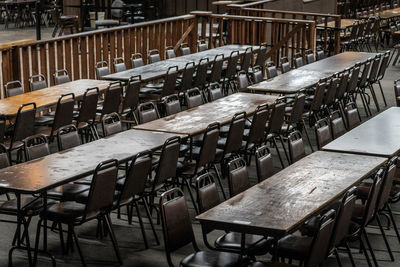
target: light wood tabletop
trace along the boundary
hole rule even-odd
[[[77,179],[90,175],[94,170],[98,163],[110,159],[116,159],[121,162],[128,160],[138,153],[143,151],[159,149],[167,139],[177,135],[168,133],[154,132],[135,130],[129,130],[114,135],[81,145],[71,149],[49,155],[41,158],[5,168],[0,172],[0,188],[9,191],[21,193],[39,193]]]
[[[153,121],[136,126],[133,128],[145,130],[168,132],[192,136],[204,132],[209,124],[216,122],[222,124],[226,124],[230,122],[232,118],[236,113],[245,111],[249,115],[254,113],[258,105],[266,103],[271,104],[275,102],[278,97],[274,96],[256,94],[246,93],[236,93],[225,97],[199,106],[185,111]]]
[[[87,88],[98,87],[101,92],[107,89],[111,81],[98,80],[82,79],[58,85],[52,86],[47,88],[18,95],[6,98],[0,100],[0,115],[7,117],[12,117],[16,115],[20,106],[26,103],[32,102],[36,103],[37,109],[42,110],[53,106],[57,104],[59,97],[63,94],[74,93],[76,98],[82,97],[85,92]]]
[[[382,11],[378,13],[378,16],[382,19],[388,19],[400,16],[400,8],[395,8],[397,9],[391,9]]]
[[[352,153],[364,155],[370,155],[386,157],[392,157],[398,155],[400,152],[400,107],[393,107],[388,109],[367,121],[338,138],[323,147],[323,150]]]
[[[355,19],[341,19],[341,27],[340,25],[339,29],[343,30],[354,25]],[[336,21],[329,21],[325,26],[325,23],[321,23],[317,24],[317,27],[321,27],[326,28],[336,29],[335,22]]]
[[[133,76],[141,75],[142,82],[147,82],[161,78],[165,75],[169,67],[176,66],[181,72],[185,67],[188,62],[194,62],[196,66],[202,58],[208,58],[211,62],[217,54],[223,54],[225,58],[229,57],[232,52],[237,50],[241,54],[243,54],[247,48],[252,46],[246,45],[226,45],[221,47],[210,49],[204,51],[183,56],[164,60],[158,62],[116,73],[104,76],[104,79],[111,80],[118,80],[127,81]],[[253,47],[254,50],[258,49],[258,45]]]
[[[345,192],[371,174],[385,162],[386,158],[318,151],[289,166],[271,177],[200,215],[195,218],[200,221],[204,231],[216,229],[237,232],[272,236],[279,238],[294,231],[308,219],[342,196]]]

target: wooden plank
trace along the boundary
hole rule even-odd
[[[103,34],[102,35],[102,41],[103,55],[102,60],[107,62],[110,66],[109,57],[109,33],[105,33]]]
[[[57,42],[57,69],[59,70],[64,68],[64,55],[63,42],[61,41],[59,42]]]
[[[78,38],[74,38],[73,40],[72,38],[72,44],[73,64],[73,79],[76,80],[80,79],[80,62],[79,57],[78,44],[79,40]]]
[[[131,54],[130,37],[130,30],[127,30],[123,31],[123,55],[126,66],[131,68],[130,56],[132,53]]]
[[[117,36],[116,40],[117,42],[116,46],[117,52],[117,57],[123,57],[123,53],[122,55],[123,49],[122,32],[123,31],[118,31],[116,32]]]
[[[48,77],[55,73],[55,61],[56,53],[55,48],[56,50],[55,42],[50,42],[48,46],[49,64],[49,72]],[[54,81],[51,77],[49,85],[54,85]]]
[[[88,55],[89,59],[88,64],[89,73],[88,78],[93,79],[95,78],[95,72],[94,68],[95,64],[95,49],[94,51],[95,43],[95,36],[93,35],[89,35],[88,38],[88,46],[89,44]]]
[[[86,79],[88,76],[88,70],[87,51],[87,42],[86,37],[81,37],[80,40],[80,46],[81,64],[81,74],[83,79]]]
[[[68,72],[70,76],[70,79],[72,79],[73,72],[72,71],[72,59],[75,63],[75,59],[73,59],[72,53],[72,39],[65,41],[65,67]]]
[[[30,75],[29,70],[30,72],[29,63],[29,47],[27,46],[22,48],[22,58],[24,63],[23,66],[23,78],[22,82],[24,87],[25,92],[29,91],[29,77]]]

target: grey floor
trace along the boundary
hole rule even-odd
[[[148,222],[146,221],[147,236],[150,243],[150,248],[145,250],[139,226],[136,217],[132,225],[128,225],[125,216],[122,216],[122,220],[117,219],[116,214],[112,214],[114,228],[119,243],[120,249],[125,266],[167,266],[162,239],[161,225],[156,225],[158,235],[161,241],[161,245],[156,245]],[[107,238],[100,240],[95,238],[96,223],[90,223],[77,229],[82,249],[87,263],[91,266],[119,266],[113,251],[111,241]],[[378,232],[377,228],[372,226],[367,229],[374,249],[378,258],[380,266],[400,266],[400,244],[391,228],[388,232],[389,239],[395,258],[395,262],[391,262],[388,255],[382,238]],[[61,250],[57,233],[49,232],[49,250],[56,258],[57,262],[57,266],[80,266],[80,260],[77,252],[65,256],[61,254]],[[0,266],[8,266],[8,252],[10,248],[16,224],[12,224],[0,222],[0,231],[1,235],[0,244]],[[393,89],[393,81],[400,77],[400,66],[390,66],[383,81],[383,86],[389,107],[395,105]],[[6,41],[12,41],[10,32],[18,32],[18,39],[27,39],[34,38],[34,31],[7,31],[0,29],[0,42]],[[22,251],[16,251],[13,256],[13,260],[14,266],[27,266],[27,259],[26,252]],[[174,264],[178,264],[180,259],[192,252],[192,248],[189,245],[173,254]],[[367,266],[366,262],[362,254],[358,254],[358,244],[353,244],[354,248],[353,252],[357,266]],[[197,221],[193,219],[193,226],[199,247],[204,248],[200,226]],[[40,256],[38,266],[51,266],[50,261],[46,257]],[[30,238],[34,241],[37,220],[34,219],[30,228]],[[350,266],[349,259],[345,253],[339,252],[344,266]],[[250,166],[250,176],[254,184],[256,179],[254,165]],[[329,258],[324,265],[327,266],[337,266],[335,258]],[[395,215],[397,223],[400,225],[400,205],[394,204],[393,209],[399,211],[399,215]],[[209,240],[213,240],[221,234],[218,230],[209,234]],[[192,218],[194,218],[194,211],[188,202]],[[268,260],[271,256],[267,255],[259,259]],[[378,93],[381,106],[383,106],[383,101]],[[371,105],[374,116],[376,113],[375,108]],[[2,216],[2,220],[8,217]],[[363,120],[367,120],[364,115]],[[361,113],[363,116],[363,109]]]

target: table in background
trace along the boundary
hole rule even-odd
[[[399,154],[400,152],[400,107],[392,107],[379,114],[326,145],[322,149],[326,151],[330,151],[350,153],[365,155],[370,155],[386,157],[390,158]]]

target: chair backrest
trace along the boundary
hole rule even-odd
[[[320,149],[327,144],[332,141],[332,137],[331,132],[330,125],[327,119],[322,119],[318,121],[317,121],[315,125],[315,132],[317,141],[317,145],[318,149]]]
[[[330,242],[335,223],[335,210],[330,210],[323,215],[322,215],[319,221],[318,225],[318,229],[315,234],[312,241],[309,256],[306,262],[305,266],[310,267],[318,266],[324,262],[327,257],[328,251],[330,246]]]
[[[120,116],[115,112],[112,113],[104,115],[102,119],[102,123],[103,135],[105,136],[109,136],[123,131]]]
[[[192,53],[191,52],[189,45],[186,43],[182,43],[180,46],[180,51],[182,56],[188,55]]]
[[[255,84],[255,83],[259,83],[263,81],[264,79],[263,71],[262,67],[257,65],[258,66],[254,66],[251,73],[252,82]]]
[[[46,136],[45,136],[41,134],[37,134],[26,138],[24,141],[24,145],[25,157],[27,161],[33,160],[46,156],[50,154],[50,151],[48,143]]]
[[[355,103],[351,102],[347,104],[345,108],[345,113],[348,125],[348,130],[351,130],[359,125],[360,125],[361,122],[359,116],[357,107]]]
[[[209,78],[209,82],[220,82],[222,73],[223,66],[224,60],[224,56],[223,54],[219,54],[215,56],[215,57],[212,65],[211,74]]]
[[[65,94],[61,95],[57,103],[55,115],[54,120],[52,127],[51,137],[60,127],[65,126],[71,124],[73,119],[73,114],[75,102],[75,97],[73,93],[68,93],[70,94]]]
[[[275,77],[278,76],[278,72],[276,66],[271,62],[268,64],[267,64],[266,68],[267,78],[270,79]]]
[[[70,78],[67,70],[66,69],[62,69],[60,70],[56,70],[54,74],[53,73],[54,84],[57,85],[65,83],[70,82]]]
[[[364,213],[362,219],[361,226],[364,227],[371,221],[375,213],[375,211],[377,207],[377,202],[381,189],[383,182],[385,171],[381,168],[376,174],[373,182],[371,186],[365,206]]]
[[[113,59],[113,64],[114,72],[117,73],[123,71],[127,70],[126,69],[126,66],[124,60],[124,58],[122,57],[118,57]]]
[[[253,48],[251,47],[247,47],[244,54],[242,57],[241,64],[241,70],[245,71],[247,73],[250,67],[252,58],[253,56]]]
[[[244,92],[248,91],[249,82],[248,81],[247,73],[243,70],[239,71],[237,74],[236,82],[237,80],[237,90],[240,92]]]
[[[349,81],[347,85],[347,87],[346,91],[351,94],[355,92],[358,82],[360,70],[360,65],[359,63],[354,66],[356,67],[353,67]]]
[[[135,53],[131,55],[131,62],[132,68],[135,68],[139,67],[144,66],[144,63],[143,58],[141,53]]]
[[[325,57],[325,51],[323,50],[318,50],[316,53],[316,58],[318,61],[324,59]]]
[[[187,108],[190,109],[201,105],[204,104],[202,95],[199,89],[197,88],[191,88],[193,89],[189,89],[185,94],[185,99],[187,104]]]
[[[389,64],[390,54],[390,50],[389,50],[385,52],[382,58],[378,74],[378,76],[377,80],[382,80],[386,72],[387,68]]]
[[[46,78],[41,74],[36,74],[38,75],[34,75],[30,76],[29,81],[30,91],[34,91],[46,88],[48,87],[47,85]]]
[[[195,63],[193,62],[188,62],[185,66],[185,67],[182,73],[182,79],[179,87],[180,91],[182,91],[184,92],[189,89],[192,88],[193,81],[193,77],[195,72]]]
[[[335,139],[341,136],[345,133],[346,133],[346,130],[343,118],[342,117],[340,111],[334,111],[330,116],[330,123],[332,134],[332,138]]]
[[[201,175],[196,178],[196,182],[197,200],[199,208],[200,213],[202,213],[218,205],[221,201],[219,196],[218,191],[213,174],[209,173],[204,173],[206,174]]]
[[[15,122],[13,134],[11,140],[10,148],[16,141],[21,141],[25,139],[27,137],[34,135],[35,131],[34,130],[36,110],[36,104],[34,103],[28,103],[21,105],[21,106],[18,110]]]
[[[207,44],[205,40],[198,40],[197,46],[198,50],[198,52],[201,52],[207,50],[208,48]]]
[[[246,117],[246,113],[244,112],[239,112],[234,115],[231,121],[229,130],[225,145],[224,151],[224,155],[226,155],[230,153],[235,153],[239,151],[242,147],[242,142],[245,125]]]
[[[161,216],[165,250],[167,259],[169,266],[174,266],[172,262],[170,254],[176,250],[191,243],[197,252],[198,250],[191,222],[191,220],[184,195],[181,189],[177,188],[174,188],[165,192],[161,195],[160,202]]]
[[[281,72],[284,73],[285,73],[291,70],[291,66],[289,61],[287,57],[283,57],[280,59],[281,67]]]
[[[207,82],[207,72],[209,63],[209,59],[208,58],[204,58],[200,60],[198,66],[197,65],[196,75],[194,79],[193,84],[194,86],[200,88],[204,88]]]
[[[280,133],[284,122],[285,111],[286,103],[282,102],[278,102],[276,103],[269,108],[273,110],[271,110],[266,131],[268,134],[273,133]]]
[[[178,66],[172,66],[168,68],[168,69],[164,79],[163,88],[161,92],[161,95],[162,97],[174,94],[176,88],[176,84],[179,72],[178,71]]]
[[[247,144],[253,144],[257,145],[261,143],[264,140],[265,136],[265,126],[267,122],[269,115],[269,109],[267,104],[264,104],[257,106],[256,110],[255,110],[251,124],[251,125],[247,139]]]
[[[307,53],[305,55],[306,59],[306,63],[308,64],[312,63],[316,61],[315,56],[313,51],[309,50],[305,52]]]
[[[320,111],[320,110],[322,107],[325,91],[327,84],[324,82],[319,82],[317,85],[315,90],[313,99],[310,105],[310,110],[316,112]]]
[[[222,89],[219,83],[211,83],[208,88],[208,97],[210,102],[214,101],[223,97]]]
[[[304,112],[304,108],[306,97],[306,95],[302,92],[300,92],[295,95],[295,96],[290,115],[288,121],[288,125],[292,125],[296,124],[302,120],[303,112]]]
[[[123,91],[123,87],[122,82],[118,81],[111,83],[105,93],[105,98],[103,104],[101,115],[102,116],[115,112],[118,112],[121,103],[121,99]]]
[[[174,47],[170,46],[169,46],[165,48],[166,58],[168,59],[177,57],[176,56],[175,52]]]
[[[340,204],[337,210],[337,215],[333,232],[332,241],[331,246],[339,246],[343,240],[348,234],[348,230],[350,226],[351,222],[352,215],[355,204],[356,198],[357,198],[355,193],[357,189],[356,187],[353,187],[345,193],[340,202]]]
[[[10,166],[11,165],[10,163],[9,156],[7,152],[7,148],[2,144],[0,144],[0,169],[2,169]]]
[[[240,56],[239,51],[232,51],[228,60],[227,66],[225,74],[225,78],[231,79],[236,75],[239,58]]]
[[[250,185],[246,163],[242,158],[238,158],[229,162],[228,165],[229,174],[228,181],[229,187],[230,197],[232,197],[244,191],[250,187]]]
[[[157,49],[153,49],[148,52],[148,62],[149,64],[161,61],[161,59],[159,51]]]
[[[153,102],[145,102],[147,103],[143,103],[139,104],[138,109],[137,108],[139,122],[140,124],[152,121],[160,118],[158,110],[156,106]]]
[[[338,87],[340,80],[339,78],[332,78],[327,86],[327,90],[323,101],[325,105],[329,108],[330,107],[335,103],[336,95]]]
[[[71,124],[60,128],[57,133],[57,137],[58,147],[59,151],[60,151],[72,148],[80,145],[81,143],[78,131],[75,125]]]
[[[381,54],[379,54],[374,58],[372,59],[372,63],[370,72],[368,76],[367,77],[369,83],[372,83],[377,80],[379,72],[379,70],[381,59]]]
[[[156,172],[155,178],[153,184],[153,192],[157,185],[163,184],[166,180],[175,178],[180,148],[180,137],[172,137],[167,139],[162,147],[161,152],[159,163],[157,167]]]
[[[144,151],[134,156],[129,167],[125,180],[119,195],[118,204],[120,205],[129,203],[133,198],[135,196],[140,196],[144,193],[146,186],[146,182],[148,177],[151,172],[152,166],[152,151]]]
[[[84,94],[82,100],[80,104],[79,114],[77,120],[77,125],[81,122],[90,122],[95,120],[96,115],[99,92],[98,86],[93,88],[88,88]]]
[[[295,54],[295,58],[294,60],[296,69],[302,67],[304,64],[303,57],[301,53],[300,52]]]
[[[101,62],[97,62],[95,66],[96,74],[96,78],[99,79],[103,79],[103,77],[110,74],[110,70],[106,61],[99,61]]]
[[[139,94],[141,82],[141,77],[139,76],[132,76],[129,80],[126,87],[125,94],[123,97],[122,110],[123,111],[130,110],[135,111],[139,103]]]
[[[396,102],[396,104],[399,108],[400,106],[400,82],[399,84],[400,79],[394,81],[394,90]]]
[[[265,66],[266,56],[267,51],[267,47],[264,45],[260,45],[260,48],[258,50],[257,55],[254,66]]]
[[[182,111],[180,102],[179,97],[177,94],[173,94],[168,96],[167,96],[162,99],[162,103],[163,103],[165,108],[165,112],[167,116],[175,114]]]
[[[343,100],[347,87],[349,80],[349,73],[346,69],[344,72],[339,75],[340,79],[340,80],[336,93],[336,99],[341,100]]]
[[[270,177],[274,174],[273,160],[272,156],[268,147],[268,145],[264,145],[264,146],[258,148],[255,153],[256,157],[256,165],[257,173],[258,183]]]
[[[362,64],[363,68],[360,79],[359,79],[358,83],[358,87],[361,88],[365,88],[367,84],[368,78],[369,72],[370,74],[371,60],[369,60]]]
[[[22,84],[20,81],[16,80],[16,81],[7,82],[4,86],[5,91],[6,95],[6,97],[9,97],[19,95],[24,93],[24,89]]]
[[[292,164],[306,156],[304,144],[302,137],[300,132],[296,130],[290,134],[289,133],[288,140],[289,152],[290,160]]]
[[[389,202],[391,194],[393,183],[395,177],[396,171],[396,162],[397,160],[395,156],[394,158],[390,160],[389,165],[390,166],[387,166],[382,184],[380,193],[378,197],[377,204],[377,209],[380,210],[384,209],[386,204]]]
[[[199,168],[200,168],[205,166],[214,162],[216,153],[217,145],[219,137],[219,131],[220,127],[219,123],[213,123],[209,125],[208,125],[206,130],[203,135],[203,140],[201,145],[200,150],[199,156],[196,162],[196,173]]]
[[[114,198],[115,187],[117,179],[118,173],[118,162],[115,158],[110,160],[104,161],[98,164],[94,172],[89,191],[88,198],[86,204],[84,217],[83,215],[82,220],[83,221],[90,219],[97,215],[98,212],[106,212],[111,210],[113,204]]]

